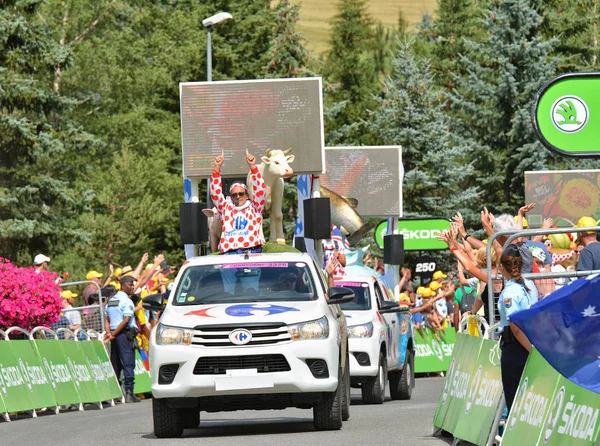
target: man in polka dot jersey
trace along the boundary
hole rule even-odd
[[[222,231],[219,247],[222,254],[242,254],[248,251],[252,253],[262,253],[262,246],[265,242],[261,228],[266,195],[265,184],[255,163],[256,159],[246,150],[246,159],[251,171],[253,186],[253,200],[249,200],[247,186],[240,182],[233,183],[230,188],[230,197],[226,200],[223,194],[220,172],[224,159],[224,150],[219,156],[215,157],[214,168],[210,184],[210,195],[221,217]],[[226,292],[234,294],[236,282],[235,269],[222,269],[222,275]],[[258,290],[259,276],[241,277],[242,290],[246,291],[251,288]]]

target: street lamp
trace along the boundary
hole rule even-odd
[[[232,15],[226,12],[221,12],[207,18],[202,21],[202,25],[207,29],[207,81],[212,81],[212,64],[211,37],[212,27],[220,23],[233,19]]]

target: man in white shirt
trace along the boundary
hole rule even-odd
[[[81,328],[81,316],[78,310],[73,309],[72,305],[77,294],[69,290],[61,291],[61,296],[63,299],[63,313],[68,320],[70,324],[67,328],[73,331],[77,329]]]

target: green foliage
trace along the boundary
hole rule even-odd
[[[393,73],[385,81],[383,98],[379,100],[379,106],[373,114],[370,124],[371,130],[380,136],[382,144],[402,145],[404,170],[403,195],[404,216],[435,216],[450,217],[458,209],[473,208],[478,191],[472,186],[474,173],[468,156],[472,148],[468,141],[457,137],[449,127],[449,121],[444,112],[444,97],[440,89],[436,88],[428,60],[418,61],[412,52],[411,42],[400,43],[398,52],[393,61]]]
[[[310,56],[306,47],[307,39],[295,29],[299,17],[300,3],[291,4],[288,0],[280,0],[276,9],[276,26],[275,35],[268,51],[270,58],[266,67],[266,71],[273,77],[291,78],[300,76],[306,73]]]
[[[34,25],[31,20],[37,12],[38,2],[4,2],[0,15],[0,116],[0,235],[0,256],[10,258],[13,262],[29,265],[35,253],[63,248],[74,241],[87,239],[87,231],[76,224],[73,217],[88,206],[89,196],[84,189],[78,190],[74,187],[73,180],[77,173],[77,165],[70,162],[82,151],[90,150],[97,141],[65,116],[73,104],[70,99],[53,92],[53,75],[56,68],[64,69],[71,61],[71,53],[62,50],[44,25]]]
[[[555,63],[550,56],[553,42],[543,41],[539,36],[540,17],[527,0],[494,0],[484,22],[484,28],[489,35],[489,40],[465,42],[471,51],[461,59],[468,74],[458,80],[456,92],[450,95],[456,119],[455,125],[463,136],[475,139],[477,151],[472,158],[479,177],[476,184],[481,188],[483,202],[503,208],[513,209],[522,205],[523,193],[524,170],[537,170],[549,167],[554,156],[538,142],[533,130],[530,113],[535,94],[544,82],[554,75]]]
[[[331,37],[331,47],[322,71],[333,87],[326,97],[327,105],[335,108],[335,113],[330,113],[326,118],[326,129],[336,129],[359,122],[367,117],[367,110],[374,108],[374,95],[377,91],[377,69],[372,60],[373,40],[373,21],[368,13],[365,0],[342,0],[339,5],[339,10],[333,20],[333,25]],[[329,144],[339,142],[334,139],[327,137]]]

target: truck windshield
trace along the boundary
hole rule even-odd
[[[341,304],[340,308],[345,311],[362,310],[369,310],[371,307],[371,302],[370,289],[368,283],[360,282],[336,282],[336,285],[351,289],[353,290],[355,295],[354,299],[350,302]]]
[[[224,264],[191,266],[185,269],[178,284],[172,301],[173,305],[181,306],[220,303],[245,302],[296,301],[307,301],[316,300],[318,296],[311,271],[307,264],[300,262],[244,262],[237,264]]]

